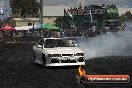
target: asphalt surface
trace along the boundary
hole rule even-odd
[[[127,84],[89,84],[81,85],[77,83],[77,79],[76,77],[77,71],[77,67],[72,67],[50,68],[46,68],[46,69],[40,66],[33,63],[32,60],[32,49],[33,43],[29,42],[24,42],[22,43],[10,43],[6,44],[2,43],[0,45],[0,88],[132,88],[132,82],[131,82]],[[132,57],[130,56],[123,56],[125,57],[119,56],[113,57],[98,57],[87,60],[86,63],[85,69],[87,74],[126,74],[130,75],[131,78],[132,76]]]

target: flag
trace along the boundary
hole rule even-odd
[[[92,7],[90,5],[90,15],[91,23],[93,21],[92,12]]]

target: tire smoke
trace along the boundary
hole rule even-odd
[[[110,56],[131,56],[132,54],[132,30],[131,32],[132,26],[131,28],[132,22],[130,23],[126,23],[130,25],[126,27],[130,30],[124,31],[119,31],[119,32],[115,34],[111,33],[109,34],[105,34],[98,36],[94,38],[81,38],[77,40],[79,44],[79,46],[85,53],[86,60],[87,59],[95,57]]]

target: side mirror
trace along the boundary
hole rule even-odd
[[[78,44],[74,44],[76,48],[78,45]]]
[[[37,45],[37,48],[42,48],[42,46],[41,45]]]

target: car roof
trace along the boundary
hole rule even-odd
[[[60,37],[58,38],[54,37],[50,37],[48,38],[43,38],[44,40],[49,39],[76,39],[76,37]]]
[[[52,37],[50,38],[43,38],[44,40],[51,39],[69,39],[67,38],[56,38]]]

